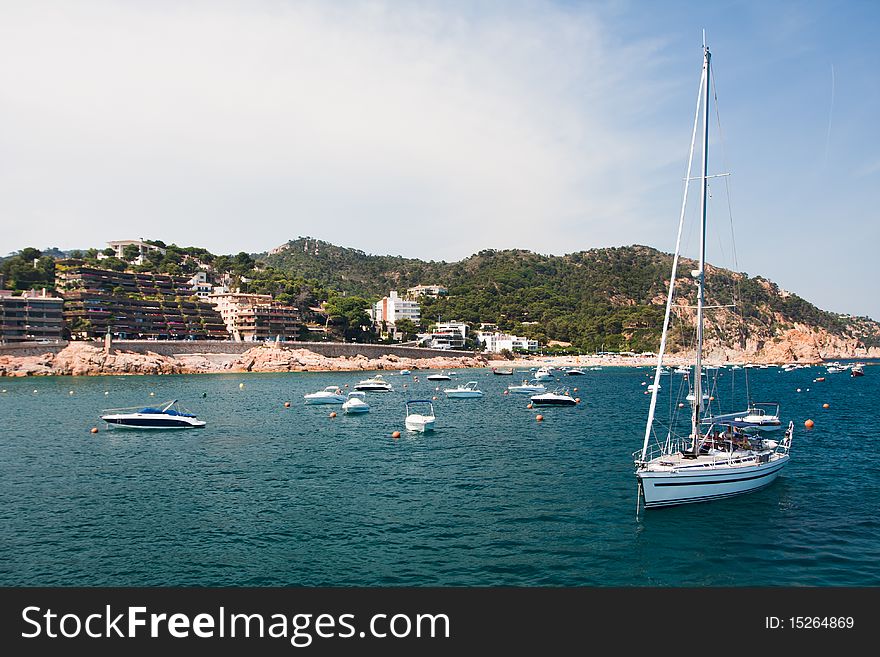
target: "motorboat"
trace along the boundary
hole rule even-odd
[[[393,391],[393,387],[380,374],[375,376],[361,381],[354,386],[354,390],[359,391],[382,392],[389,392]]]
[[[362,391],[353,391],[348,393],[346,401],[343,403],[342,408],[343,412],[347,414],[356,414],[369,412],[370,408],[368,403],[366,401],[366,393]]]
[[[861,364],[856,364],[851,367],[851,377],[857,377],[864,376],[864,366]]]
[[[553,380],[554,376],[549,368],[543,367],[536,371],[535,378],[536,381],[544,381]]]
[[[341,389],[337,386],[327,386],[322,390],[314,393],[310,393],[303,396],[307,404],[341,404],[345,402],[346,398]]]
[[[498,375],[513,375],[513,369],[511,368],[502,369],[492,368],[493,374]]]
[[[757,431],[774,431],[781,428],[780,413],[780,404],[775,402],[753,402],[743,411],[707,417],[702,420],[702,424],[725,424],[749,433]]]
[[[105,410],[101,418],[110,427],[132,429],[178,429],[203,428],[207,422],[198,419],[195,414],[180,406],[177,400],[172,400],[157,407],[153,407],[110,409]]]
[[[411,431],[420,432],[433,431],[435,427],[435,422],[436,418],[432,401],[428,400],[410,400],[405,403],[406,412],[405,423],[407,430]]]
[[[404,369],[399,372],[400,375],[410,375],[411,373],[412,372],[408,369]]]
[[[535,405],[553,405],[562,406],[575,405],[578,401],[571,396],[567,388],[558,388],[551,392],[547,392],[531,396],[530,401]]]
[[[454,388],[448,388],[444,390],[445,393],[448,398],[477,398],[483,396],[483,392],[477,389],[477,381],[471,381],[466,384],[458,386]]]
[[[581,375],[585,375],[585,373],[582,369],[576,368],[571,368],[566,371],[566,375],[569,376]]]
[[[437,373],[426,376],[427,380],[434,381],[447,380],[451,380],[451,376],[445,373]]]
[[[529,394],[538,394],[546,392],[546,387],[542,384],[534,380],[530,381],[524,380],[521,385],[512,385],[508,386],[508,391],[512,393]]]

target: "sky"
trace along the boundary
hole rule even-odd
[[[206,248],[215,253],[262,252],[303,235],[372,253],[454,262],[483,249],[519,248],[558,255],[599,247],[644,244],[670,253],[674,248],[702,60],[703,30],[712,53],[716,109],[710,127],[709,174],[729,173],[710,182],[708,261],[765,278],[825,309],[880,319],[880,223],[877,210],[880,199],[880,4],[871,0],[842,2],[776,1],[681,2],[544,0],[472,1],[91,1],[64,2],[0,0],[0,256],[28,247],[102,248],[108,240],[143,238]],[[691,230],[684,243],[691,250],[698,240]]]

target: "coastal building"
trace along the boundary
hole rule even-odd
[[[238,290],[232,292],[225,288],[215,288],[215,292],[207,297],[220,314],[229,333],[238,341],[257,341],[277,339],[284,341],[298,339],[302,326],[302,316],[298,308],[275,302],[270,294],[258,294],[242,293]]]
[[[198,297],[207,298],[212,293],[214,288],[208,280],[207,273],[205,270],[199,270],[190,278],[189,283],[191,288]]]
[[[428,342],[429,346],[436,348],[460,348],[464,347],[467,334],[469,329],[468,325],[462,322],[445,322],[436,324],[432,331]]]
[[[372,307],[371,318],[378,326],[384,322],[390,329],[395,323],[401,319],[407,319],[415,323],[420,322],[420,306],[418,302],[401,298],[396,291],[390,291],[388,296],[384,297]]]
[[[63,298],[47,296],[45,288],[40,292],[23,292],[16,297],[11,290],[0,290],[0,340],[7,342],[61,339],[63,330]]]
[[[407,289],[407,295],[411,298],[415,298],[421,296],[428,296],[433,297],[444,296],[448,294],[448,290],[446,287],[438,285],[419,285]]]
[[[139,251],[139,255],[133,262],[138,265],[142,265],[146,261],[145,257],[145,253],[151,250],[160,252],[164,256],[167,250],[160,247],[146,242],[142,240],[118,240],[108,242],[108,246],[115,250],[115,257],[124,260],[124,252],[126,247],[131,246],[137,247]]]
[[[484,345],[486,351],[498,353],[504,350],[507,350],[512,352],[519,351],[533,352],[538,351],[539,347],[537,340],[496,332],[477,332],[477,340]]]
[[[196,295],[188,277],[149,273],[119,272],[88,266],[81,260],[68,259],[56,262],[56,282],[64,303],[63,310],[64,320],[73,337],[92,338],[109,334],[120,339],[229,339],[229,334],[220,315],[213,306]]]

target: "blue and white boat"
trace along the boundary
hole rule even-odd
[[[178,429],[201,428],[206,427],[206,422],[198,419],[196,415],[181,407],[176,400],[172,400],[157,407],[153,407],[110,409],[105,410],[101,418],[110,428],[143,429],[155,430],[160,429]]]

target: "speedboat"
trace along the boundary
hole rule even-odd
[[[175,399],[157,408],[153,407],[113,409],[107,409],[101,418],[111,427],[134,429],[176,429],[203,428],[207,423],[198,419],[195,415],[182,408]]]
[[[570,376],[577,375],[584,375],[585,373],[582,369],[576,368],[571,368],[566,371],[566,375]]]
[[[399,372],[400,375],[410,375],[411,373],[412,372],[408,369],[404,369]]]
[[[864,376],[864,369],[862,364],[856,364],[851,367],[851,377],[857,377]]]
[[[538,381],[553,380],[554,377],[551,371],[547,367],[542,367],[537,371],[534,378]]]
[[[432,401],[428,400],[410,400],[405,403],[406,410],[405,425],[408,430],[419,432],[433,431],[435,426],[435,415]],[[415,412],[417,409],[423,409],[423,412]]]
[[[535,395],[530,398],[533,405],[574,405],[578,402],[571,396],[567,388],[558,388],[552,392],[546,392],[542,394]]]
[[[442,380],[451,380],[451,376],[445,373],[439,373],[437,374],[433,374],[426,376],[427,380],[435,381]]]
[[[759,431],[773,431],[782,428],[779,413],[780,405],[775,402],[754,402],[744,411],[708,417],[702,420],[702,424],[725,424],[748,433]]]
[[[542,384],[534,380],[530,381],[524,380],[521,385],[512,385],[508,386],[508,391],[512,393],[531,394],[538,394],[546,392],[546,387]]]
[[[370,408],[367,402],[365,401],[366,393],[362,391],[353,391],[348,394],[346,401],[343,403],[342,408],[343,412],[347,414],[356,414],[369,412]]]
[[[513,369],[511,368],[502,369],[492,368],[493,374],[498,375],[513,375]]]
[[[483,396],[483,392],[477,389],[477,381],[471,381],[466,384],[458,386],[454,388],[450,388],[443,390],[448,398],[475,398]]]
[[[389,392],[393,391],[391,384],[384,380],[381,374],[368,379],[362,380],[354,386],[354,390],[359,391],[385,392]]]
[[[307,404],[340,404],[345,402],[346,398],[341,389],[337,386],[327,386],[324,390],[313,393],[307,394],[303,396]]]

